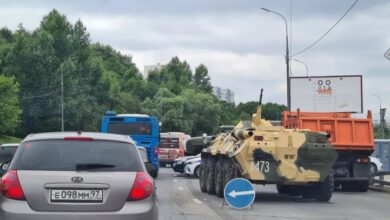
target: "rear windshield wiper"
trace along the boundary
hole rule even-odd
[[[76,164],[76,170],[88,170],[104,168],[113,168],[117,166],[110,164],[91,163],[87,163],[85,164]]]

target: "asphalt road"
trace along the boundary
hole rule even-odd
[[[390,194],[370,191],[366,193],[348,192],[335,192],[330,202],[326,203],[315,202],[314,200],[305,200],[300,198],[283,195],[278,194],[275,186],[271,185],[267,186],[256,186],[256,198],[252,209],[236,210],[226,206],[222,207],[223,199],[215,196],[202,193],[199,188],[199,183],[197,179],[174,173],[171,168],[161,168],[156,182],[159,201],[159,219],[166,220],[198,219],[205,220],[216,220],[223,219],[227,220],[240,219],[260,219],[264,220],[271,219],[333,219],[331,220],[348,219],[354,220],[361,219],[386,219],[390,219]]]

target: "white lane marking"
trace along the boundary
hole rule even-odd
[[[193,201],[199,204],[200,204],[204,203],[198,199],[194,198],[196,199],[192,199]]]
[[[179,190],[183,191],[185,189],[182,187],[178,187]]]
[[[178,180],[177,179],[173,179],[174,182],[178,182]]]

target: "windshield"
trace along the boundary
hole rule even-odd
[[[160,143],[160,148],[179,148],[179,139],[177,138],[161,138]]]
[[[17,149],[17,147],[0,147],[0,164],[5,163],[3,162],[7,162],[11,160],[12,160],[13,157]]]
[[[43,140],[39,141],[34,141],[23,143],[20,148],[15,157],[15,161],[11,164],[11,169],[26,170],[74,171],[79,170],[104,171],[138,171],[142,170],[141,162],[137,151],[135,147],[129,144],[125,143],[106,141],[75,141],[53,140]]]
[[[120,134],[129,135],[151,135],[152,133],[151,123],[109,123],[108,126],[108,133]]]

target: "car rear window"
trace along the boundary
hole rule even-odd
[[[2,163],[11,161],[17,149],[17,147],[0,147],[0,164],[2,164]]]
[[[89,169],[86,171],[142,171],[142,163],[136,148],[132,145],[127,143],[108,141],[81,141],[49,140],[36,141],[26,142],[22,144],[16,154],[10,169],[25,170],[67,171],[75,171],[81,168],[78,167],[93,167],[93,169]],[[96,166],[98,165],[105,165],[103,166]]]
[[[159,147],[162,148],[179,148],[179,139],[177,138],[161,138]]]

